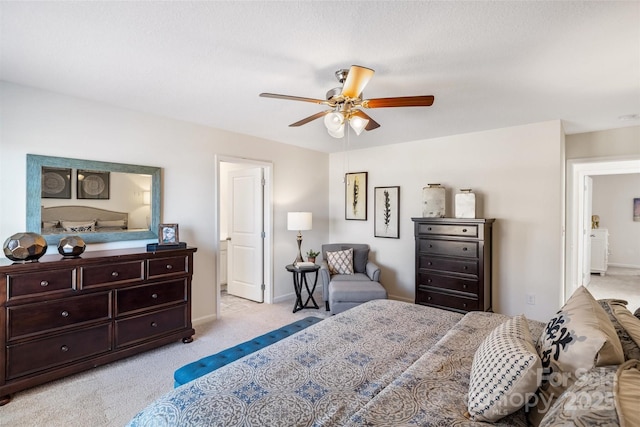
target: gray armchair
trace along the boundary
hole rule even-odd
[[[322,245],[322,259],[320,272],[323,288],[323,297],[327,311],[336,314],[368,301],[376,299],[387,299],[387,293],[384,287],[379,283],[380,271],[378,266],[368,260],[369,250],[369,245],[365,244],[333,243]],[[337,274],[331,275],[327,261],[327,252],[345,250],[353,247],[353,260],[354,274]]]

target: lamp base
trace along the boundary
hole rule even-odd
[[[297,240],[298,250],[297,256],[293,263],[293,265],[295,265],[304,261],[301,254],[301,250],[302,236],[300,231],[299,231],[297,236]]]

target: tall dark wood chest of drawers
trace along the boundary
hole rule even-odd
[[[46,255],[37,262],[12,264],[7,260],[0,260],[0,341],[3,347],[0,353],[0,405],[8,403],[12,393],[46,382],[101,365],[179,340],[189,343],[194,332],[191,321],[191,286],[194,248],[148,252],[142,248],[86,252],[79,258],[65,259],[58,255]]]
[[[491,311],[492,299],[492,231],[494,219],[419,218],[411,218],[414,222],[415,240],[415,303],[461,312],[476,311]]]

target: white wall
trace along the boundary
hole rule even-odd
[[[601,157],[638,156],[640,153],[640,126],[630,126],[630,127],[578,134],[566,135],[566,155],[567,159],[575,159]]]
[[[640,222],[633,222],[633,198],[640,198],[640,173],[638,174],[626,174],[593,176],[593,189],[592,208],[593,214],[600,215],[600,228],[606,228],[609,232],[609,265],[634,268],[640,268]]]
[[[26,228],[26,153],[163,167],[162,222],[179,223],[181,240],[199,248],[195,258],[193,289],[193,315],[195,320],[212,316],[215,312],[216,249],[219,238],[216,232],[216,215],[214,211],[215,154],[272,162],[274,171],[273,183],[274,207],[274,298],[292,292],[291,278],[284,268],[296,251],[295,235],[286,230],[286,212],[292,210],[308,210],[314,213],[314,231],[305,233],[305,242],[316,245],[328,239],[328,154],[148,114],[111,107],[103,104],[21,86],[0,82],[0,236],[1,240]],[[89,245],[89,250],[142,246],[146,241]]]
[[[561,124],[558,120],[530,125],[412,142],[349,152],[348,162],[344,161],[342,153],[331,154],[330,167],[330,233],[332,242],[359,242],[371,244],[373,260],[382,268],[381,281],[393,298],[414,301],[414,242],[412,217],[421,217],[422,188],[429,183],[440,183],[448,189],[448,216],[453,216],[452,204],[453,196],[460,188],[472,188],[482,199],[480,217],[496,218],[494,233],[494,256],[493,303],[494,311],[513,315],[521,313],[538,320],[546,320],[561,306],[563,277],[563,212],[564,138]],[[373,187],[400,185],[400,239],[373,238]],[[344,221],[344,191],[342,179],[346,162],[351,172],[368,171],[368,221]],[[527,292],[535,295],[536,305],[527,305],[525,299]]]

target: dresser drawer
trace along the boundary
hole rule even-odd
[[[7,379],[11,379],[91,356],[111,351],[111,323],[76,331],[14,345],[7,346]]]
[[[419,239],[419,252],[422,254],[430,254],[461,257],[472,258],[478,258],[478,242],[466,241],[450,241],[431,239]]]
[[[422,287],[425,286],[435,288],[442,288],[462,292],[473,294],[475,296],[478,292],[478,280],[465,279],[447,276],[443,276],[435,274],[424,273],[420,273],[418,286]]]
[[[7,308],[8,338],[10,340],[23,336],[40,333],[87,322],[110,319],[110,292],[68,298]]]
[[[157,284],[140,286],[132,288],[120,289],[116,290],[116,316],[120,316],[126,313],[138,311],[146,309],[150,307],[159,306],[172,303],[187,301],[187,279],[182,279]]]
[[[477,277],[479,268],[478,267],[478,261],[469,259],[444,258],[428,255],[419,255],[418,263],[418,267],[421,271],[423,269],[466,274]]]
[[[170,332],[185,329],[188,323],[187,306],[182,304],[181,306],[163,310],[122,320],[116,321],[116,347],[121,347],[152,338]]]
[[[478,237],[478,225],[455,225],[433,224],[426,224],[418,223],[416,233],[419,235],[439,235],[456,236],[476,238]]]
[[[8,292],[8,300],[25,296],[31,296],[59,291],[72,290],[76,289],[76,271],[73,267],[69,269],[41,271],[33,273],[7,274]]]
[[[467,298],[461,296],[443,293],[435,292],[419,289],[416,293],[416,303],[435,306],[442,308],[450,308],[459,311],[467,312],[465,311],[479,310],[479,303],[477,299]]]
[[[177,256],[175,257],[171,257],[148,260],[148,276],[150,279],[164,276],[168,276],[187,273],[188,267],[187,256]]]
[[[130,262],[106,264],[86,267],[81,267],[80,271],[82,288],[101,286],[118,283],[130,283],[144,280],[144,260]]]

